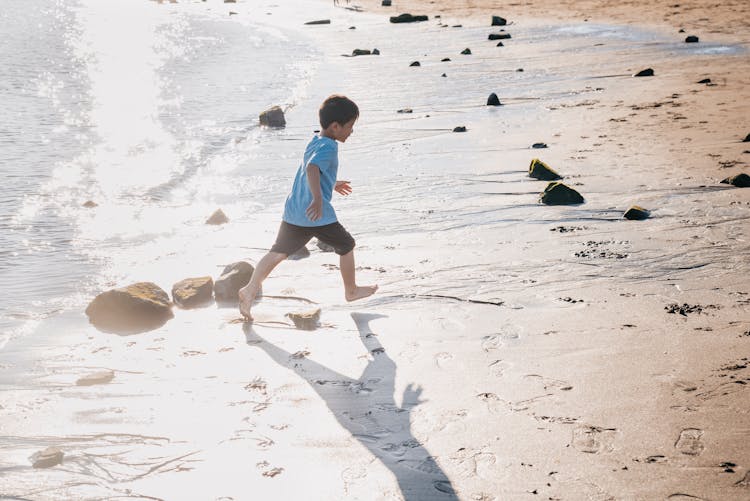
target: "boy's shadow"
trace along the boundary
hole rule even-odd
[[[320,396],[341,425],[345,428],[391,471],[397,480],[405,501],[430,500],[458,500],[451,483],[425,447],[411,433],[410,411],[420,403],[421,388],[410,385],[404,389],[401,407],[396,405],[394,394],[396,366],[370,329],[369,322],[384,315],[352,313],[352,317],[359,331],[360,339],[371,355],[369,363],[358,379],[350,378],[307,358],[296,360],[291,354],[260,337],[249,322],[243,328],[248,344],[261,348],[276,362],[293,370],[308,383]]]

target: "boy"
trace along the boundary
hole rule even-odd
[[[239,291],[239,308],[242,315],[252,321],[251,308],[262,282],[276,266],[307,243],[313,236],[332,247],[340,257],[340,270],[344,284],[346,301],[352,301],[370,296],[377,290],[377,285],[357,286],[355,280],[354,239],[337,220],[331,201],[333,190],[345,196],[353,191],[348,181],[337,181],[338,159],[338,142],[345,142],[353,131],[353,126],[360,114],[356,104],[345,96],[333,95],[324,101],[319,110],[319,119],[322,130],[307,145],[302,162],[297,171],[291,191],[286,200],[282,222],[275,242],[272,248],[258,263],[249,283]]]

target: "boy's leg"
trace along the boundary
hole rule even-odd
[[[345,289],[345,297],[347,301],[353,301],[367,297],[371,295],[378,289],[378,285],[360,286],[356,285],[356,275],[354,255],[354,251],[352,250],[347,253],[340,256],[340,270]]]
[[[356,285],[356,276],[354,256],[353,250],[355,246],[355,241],[352,237],[340,223],[336,222],[331,224],[315,228],[314,234],[317,238],[333,247],[335,251],[340,257],[340,270],[344,284],[345,292],[345,297],[347,301],[352,301],[370,296],[378,289],[377,285],[363,286]]]
[[[276,266],[288,257],[287,254],[270,251],[258,262],[250,281],[246,286],[239,290],[239,305],[240,313],[248,319],[252,319],[251,311],[252,305],[260,289],[262,283]]]
[[[253,302],[259,291],[262,283],[276,266],[290,255],[306,244],[312,237],[312,233],[309,228],[296,226],[282,221],[274,244],[270,250],[258,263],[248,284],[239,291],[239,308],[242,315],[248,319],[252,320],[251,310]]]

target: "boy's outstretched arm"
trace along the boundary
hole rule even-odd
[[[312,221],[316,221],[322,217],[322,198],[320,182],[320,170],[317,165],[310,163],[306,168],[307,179],[310,190],[312,194],[312,201],[306,210],[307,217]]]

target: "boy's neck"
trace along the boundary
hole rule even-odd
[[[325,137],[331,139],[335,141],[336,140],[334,136],[333,137],[333,132],[328,130],[329,129],[322,129],[319,134],[321,137]]]

